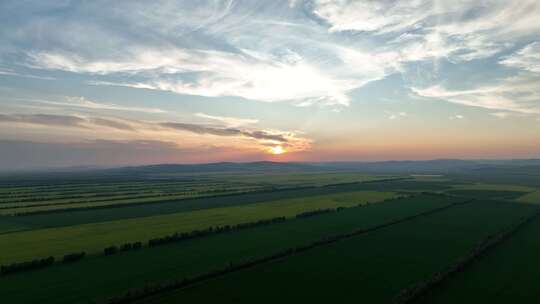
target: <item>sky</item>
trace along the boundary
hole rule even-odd
[[[411,160],[449,158],[480,159],[540,158],[540,1],[473,0],[348,1],[344,0],[154,1],[57,1],[3,0],[0,4],[0,169],[20,169],[83,166],[115,166],[166,163],[197,163],[227,161],[342,161]]]

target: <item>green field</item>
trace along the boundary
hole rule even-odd
[[[215,208],[165,215],[79,225],[0,234],[0,245],[3,249],[0,253],[0,264],[28,260],[34,258],[50,256],[60,256],[67,253],[82,251],[89,253],[95,253],[110,245],[119,245],[124,242],[145,241],[151,238],[158,237],[176,232],[184,232],[213,226],[242,223],[282,216],[292,216],[306,211],[326,208],[347,207],[369,202],[375,202],[394,197],[396,194],[370,191],[359,191],[317,196],[301,199],[288,199],[240,206],[221,208]]]
[[[537,211],[538,191],[536,180],[512,185],[512,180],[523,180],[523,176],[514,175],[507,181],[503,175],[494,176],[502,181],[450,174],[375,174],[358,172],[313,170],[298,164],[279,169],[265,162],[254,165],[256,170],[242,164],[220,164],[182,167],[132,168],[84,173],[48,173],[0,179],[0,266],[55,255],[56,263],[40,269],[25,269],[12,273],[0,273],[0,294],[7,303],[42,303],[46,304],[105,303],[112,297],[125,295],[126,291],[143,292],[147,286],[160,286],[214,272],[287,251],[278,259],[202,281],[190,287],[147,297],[141,303],[215,302],[238,303],[300,302],[309,303],[364,301],[370,303],[391,303],[398,292],[433,276],[476,248],[478,244]],[[518,233],[496,250],[481,257],[456,278],[470,274],[460,283],[453,279],[428,293],[432,299],[465,302],[470,291],[460,285],[465,283],[477,286],[510,286],[505,300],[525,294],[532,284],[512,285],[518,280],[502,279],[503,272],[530,283],[538,278],[536,271],[525,274],[528,265],[533,265],[538,252],[532,236],[540,232],[537,223],[525,232]],[[148,247],[148,240],[173,234],[221,226],[255,222],[285,216],[285,221],[250,226],[220,234],[215,233],[153,247]],[[105,256],[102,249],[139,241],[143,243],[142,249]],[[61,262],[63,255],[80,251],[87,254],[82,260],[66,264]],[[525,299],[532,304],[539,296],[532,292]],[[450,297],[445,293],[456,288],[463,290]],[[310,211],[315,213],[299,218],[295,216]],[[499,272],[490,268],[500,264],[502,268]],[[482,302],[482,298],[475,294],[474,302]],[[531,252],[524,252],[523,247],[531,248]],[[296,251],[308,245],[307,251]]]
[[[426,211],[442,207],[462,200],[452,198],[432,196],[421,196],[412,198],[406,198],[364,206],[304,219],[291,220],[287,222],[184,242],[176,243],[115,256],[90,258],[74,264],[55,266],[43,270],[18,274],[0,279],[0,292],[13,302],[24,302],[34,299],[42,303],[72,303],[79,299],[87,300],[96,295],[107,298],[129,288],[143,286],[148,280],[157,281],[177,279],[225,266],[230,262],[241,262],[247,259],[271,253],[287,248],[309,243],[320,238],[348,232],[356,229],[369,227]],[[37,290],[31,295],[22,292],[28,284],[37,285],[44,280],[48,281],[48,288]],[[103,276],[102,269],[107,269],[109,275]]]
[[[336,187],[341,188],[356,185],[364,190],[397,191],[414,191],[451,189],[451,183],[417,180],[400,180],[396,177],[362,175],[356,174],[335,173],[331,174],[322,174],[300,175],[299,180],[294,180],[295,176],[290,177],[281,175],[267,177],[267,181],[263,182],[264,175],[233,175],[226,181],[221,181],[226,176],[220,176],[218,181],[207,180],[171,183],[166,181],[162,182],[152,182],[147,185],[138,182],[107,185],[83,184],[78,189],[67,185],[53,186],[32,186],[15,188],[9,187],[0,194],[0,215],[24,214],[51,211],[69,211],[69,209],[78,209],[114,207],[123,205],[137,207],[138,204],[144,205],[153,203],[172,202],[183,202],[191,199],[239,194],[253,192],[263,192],[267,197],[282,192],[287,193],[287,189],[299,191],[305,193],[296,193],[296,197],[308,195],[310,191],[322,193],[329,191],[337,191]],[[292,178],[293,182],[287,182],[287,178]]]
[[[494,234],[515,222],[522,217],[530,214],[536,209],[504,203],[478,202],[452,208],[443,212],[420,218],[378,231],[355,237],[327,246],[322,247],[279,261],[266,264],[232,274],[173,293],[153,298],[143,303],[215,302],[226,303],[276,303],[286,298],[288,302],[317,303],[341,302],[352,293],[361,295],[362,300],[371,303],[390,303],[395,295],[401,290],[447,267],[478,243],[490,235]]]
[[[0,216],[0,223],[4,222],[13,223],[29,228],[46,228],[67,226],[135,218],[177,213],[211,208],[235,206],[294,198],[306,198],[314,196],[357,191],[363,190],[372,191],[389,192],[383,189],[396,189],[400,187],[405,187],[402,183],[383,182],[366,184],[359,183],[344,184],[320,187],[297,188],[230,195],[177,200],[165,200],[148,204],[124,205],[117,208],[110,206],[106,208],[60,211],[49,213],[13,217],[9,216]],[[411,187],[410,183],[405,185]]]
[[[137,183],[139,182],[100,185],[92,184],[83,184],[76,188],[65,185],[42,187],[24,187],[4,189],[0,194],[0,215],[73,208],[97,207],[130,204],[158,202],[166,200],[172,200],[239,193],[269,189],[263,185],[254,185],[238,182],[214,182],[203,180],[202,181],[174,182],[165,181],[161,182]]]
[[[540,255],[540,243],[538,239],[540,232],[540,222],[537,218],[534,222],[524,227],[514,236],[465,270],[452,277],[417,301],[415,303],[496,303],[537,303],[540,298],[540,291],[537,287],[537,283],[540,279],[540,268],[534,265]]]

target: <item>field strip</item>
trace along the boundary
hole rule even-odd
[[[138,214],[127,214],[130,218],[84,224],[70,225],[5,234],[0,237],[0,247],[7,246],[0,254],[0,263],[22,261],[48,255],[59,256],[70,252],[85,251],[89,254],[101,250],[106,247],[123,242],[142,241],[179,232],[187,232],[219,225],[230,225],[283,216],[294,216],[299,213],[327,208],[348,207],[369,202],[374,203],[397,197],[395,193],[367,191],[356,191],[315,196],[308,198],[285,199],[240,205],[201,209],[187,212],[165,213],[153,216],[137,217]],[[6,228],[13,228],[25,227],[19,220],[27,218],[6,217]],[[74,212],[66,220],[81,222]],[[45,217],[47,221],[59,219],[57,217],[50,219]],[[238,203],[236,199],[230,202]]]
[[[202,274],[179,281],[174,281],[170,283],[153,286],[149,288],[145,288],[145,293],[138,294],[130,291],[128,294],[119,298],[113,298],[107,303],[111,304],[130,303],[166,292],[185,288],[227,275],[228,274],[251,268],[286,258],[294,255],[301,254],[307,251],[332,244],[347,239],[384,229],[422,217],[427,216],[448,210],[448,209],[472,203],[475,200],[467,200],[462,202],[452,203],[446,206],[433,209],[378,225],[368,228],[354,230],[348,233],[327,237],[303,246],[290,248],[280,252],[234,265],[229,265],[229,267],[207,273]]]
[[[213,193],[205,194],[200,194],[193,196],[188,196],[176,198],[166,198],[162,199],[159,197],[152,198],[136,202],[132,202],[128,200],[123,202],[120,199],[117,204],[112,201],[108,203],[91,205],[90,203],[84,203],[80,206],[34,211],[22,212],[14,214],[16,216],[27,216],[43,214],[58,213],[76,211],[81,211],[98,209],[119,208],[143,205],[175,203],[201,198],[225,197],[238,195],[253,194],[262,194],[285,193],[291,191],[322,191],[326,189],[333,191],[341,191],[336,188],[345,187],[343,188],[356,186],[361,187],[367,185],[404,180],[404,178],[390,178],[388,179],[372,180],[357,182],[348,182],[333,184],[329,184],[322,186],[305,186],[301,187],[295,186],[287,186],[276,188],[250,188],[246,190],[242,189],[234,189],[231,191],[225,191],[218,194]]]
[[[345,184],[340,184],[324,186],[296,187],[277,189],[272,189],[252,190],[218,194],[202,195],[194,197],[169,198],[159,199],[149,201],[131,202],[127,202],[115,204],[94,205],[69,208],[62,208],[49,210],[33,211],[15,214],[15,216],[27,216],[43,214],[90,210],[99,209],[120,208],[125,207],[158,204],[180,203],[179,202],[195,200],[201,198],[216,198],[225,197],[248,194],[261,194],[277,192],[283,192],[305,190],[314,190],[322,188],[331,188],[341,186],[350,185],[350,183],[343,183]]]
[[[237,194],[211,196],[195,198],[188,198],[180,200],[162,201],[150,203],[126,204],[119,206],[114,206],[99,208],[77,209],[68,209],[63,212],[35,213],[24,216],[0,216],[0,225],[3,221],[19,223],[23,226],[36,229],[41,228],[50,228],[128,219],[133,218],[140,218],[215,208],[229,207],[253,204],[300,197],[313,197],[322,195],[362,191],[376,191],[368,189],[373,187],[356,184],[344,184],[328,187],[286,189],[277,191],[261,192],[256,191]]]
[[[398,295],[394,302],[396,304],[401,304],[414,303],[424,295],[441,284],[446,280],[460,272],[467,271],[467,267],[482,259],[482,257],[513,237],[517,233],[527,226],[538,220],[540,216],[540,211],[538,211],[526,218],[515,225],[497,235],[484,240],[467,255],[458,260],[454,265],[443,271],[435,274],[427,280],[404,290]]]

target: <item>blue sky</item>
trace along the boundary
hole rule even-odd
[[[451,158],[506,158],[539,157],[540,149],[540,3],[534,0],[512,1],[489,0],[485,1],[329,1],[229,1],[14,1],[1,1],[0,10],[0,166],[18,168],[87,165],[116,165],[176,162],[243,161],[266,159],[310,161]]]

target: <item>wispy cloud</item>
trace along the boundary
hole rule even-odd
[[[6,69],[0,68],[0,75],[14,76],[19,77],[30,78],[44,80],[55,80],[56,78],[48,76],[42,76],[30,74],[28,74],[16,72],[10,69]]]
[[[74,115],[27,114],[0,114],[0,124],[11,124],[34,125],[48,127],[78,128],[81,129],[94,129],[98,131],[101,129],[132,133],[144,133],[149,131],[153,134],[163,131],[178,131],[180,134],[185,132],[202,135],[208,135],[222,137],[232,137],[243,138],[254,141],[259,147],[264,147],[278,145],[285,147],[290,151],[299,151],[308,150],[311,145],[311,140],[299,136],[294,132],[247,128],[199,124],[176,122],[152,122],[136,120],[127,120],[118,118],[90,117]]]
[[[540,42],[535,42],[526,46],[520,50],[513,54],[507,57],[500,61],[500,63],[507,66],[524,70],[536,73],[540,73]]]
[[[10,115],[4,114],[0,114],[0,123],[17,123],[30,124],[52,126],[60,126],[79,127],[83,127],[83,125],[86,121],[84,118],[76,116],[61,115],[39,114],[25,115],[27,114],[14,114]]]
[[[79,97],[64,97],[65,101],[56,101],[36,99],[23,99],[23,100],[31,102],[55,106],[77,108],[82,108],[98,110],[104,110],[125,111],[132,112],[155,113],[165,113],[166,111],[156,108],[122,106],[114,104],[102,103],[94,101],[89,100],[86,98],[81,96]]]
[[[283,143],[287,143],[288,141],[284,135],[279,133],[273,134],[269,132],[257,130],[255,131],[243,130],[235,128],[221,128],[209,126],[194,124],[183,123],[168,122],[158,124],[163,127],[178,130],[187,131],[199,134],[208,134],[220,136],[244,136],[250,138],[262,140],[266,140],[274,142]]]
[[[103,2],[79,3],[71,5],[57,4],[70,13],[50,17],[46,5],[28,7],[12,14],[31,14],[32,18],[20,18],[28,22],[14,24],[18,30],[2,34],[6,45],[20,51],[16,54],[25,60],[18,63],[37,69],[66,71],[92,75],[91,83],[98,85],[113,85],[169,91],[184,94],[212,97],[233,96],[266,102],[290,101],[298,105],[350,105],[352,91],[395,73],[409,74],[408,64],[418,62],[436,62],[443,59],[456,63],[488,58],[512,49],[524,41],[538,38],[540,7],[537,0],[508,1],[490,0],[484,1],[462,0],[451,2],[427,0],[407,1],[361,1],[335,0],[283,1],[157,1],[151,5],[134,2],[105,3],[112,9],[103,12]],[[520,53],[503,60],[503,64],[535,70],[537,64],[533,63],[538,46],[532,43]],[[37,31],[43,28],[69,28],[69,31]],[[105,24],[95,19],[98,14],[111,21]],[[30,48],[24,43],[30,39],[33,43]],[[111,16],[112,12],[131,12]]]
[[[195,50],[172,48],[168,50],[160,49],[151,49],[141,50],[135,54],[125,54],[122,59],[98,60],[81,57],[75,54],[42,52],[30,54],[33,66],[39,68],[63,70],[80,73],[110,74],[115,73],[136,73],[145,80],[134,82],[93,82],[93,84],[115,85],[169,91],[178,93],[211,97],[228,96],[238,96],[248,99],[272,102],[291,100],[316,100],[322,103],[347,105],[350,101],[347,92],[362,85],[385,76],[384,66],[378,66],[377,62],[386,60],[382,57],[346,48],[329,47],[328,53],[335,52],[331,56],[340,60],[350,75],[340,77],[338,69],[327,69],[289,50],[287,57],[277,57],[270,54],[244,49],[236,53],[217,51]],[[189,72],[193,77],[184,77]]]
[[[254,124],[258,123],[258,120],[254,119],[239,118],[233,117],[218,116],[210,115],[203,113],[196,113],[195,116],[201,118],[207,119],[212,121],[216,121],[221,123],[228,127],[238,127],[246,125]]]
[[[516,42],[525,37],[537,36],[540,29],[537,20],[540,16],[540,5],[536,0],[508,1],[490,0],[481,2],[470,0],[463,0],[450,2],[429,0],[407,1],[363,1],[341,0],[316,0],[314,4],[314,14],[329,23],[329,31],[356,31],[369,32],[375,35],[395,33],[401,35],[392,42],[401,49],[404,60],[422,60],[430,58],[444,57],[456,61],[466,61],[489,57],[512,46],[512,42]]]
[[[36,125],[52,127],[67,127],[88,128],[92,128],[93,126],[97,126],[127,131],[128,130],[133,131],[134,129],[131,125],[118,119],[102,118],[90,118],[73,115],[62,115],[40,114],[0,114],[0,123],[14,123]]]
[[[409,115],[405,112],[399,112],[397,113],[389,112],[387,110],[386,114],[388,115],[388,119],[393,120],[394,120],[401,117],[406,117]]]
[[[91,88],[119,92],[134,91],[141,88],[229,100],[229,96],[267,102],[287,102],[300,107],[326,106],[325,111],[347,111],[347,104],[369,100],[376,94],[411,89],[416,96],[486,109],[491,113],[516,113],[540,115],[540,85],[540,3],[536,0],[505,1],[497,0],[476,1],[472,0],[359,1],[343,0],[178,1],[160,0],[151,2],[98,0],[94,1],[46,3],[21,2],[16,6],[0,3],[0,17],[9,20],[0,30],[0,65],[11,67],[0,72],[9,76],[51,75],[98,86],[121,86],[125,88]],[[255,119],[207,115],[212,112],[202,107],[196,117],[204,122],[200,124],[170,121],[151,127],[214,136],[225,136],[257,141],[291,142],[282,132],[264,129]],[[166,111],[153,107],[143,107],[72,97],[59,100],[40,100],[35,103],[69,110],[86,109],[104,112],[121,111],[159,114]],[[113,120],[99,123],[102,127],[120,130],[138,129],[133,122]],[[398,119],[405,116],[399,113],[387,113],[383,119]],[[369,84],[380,85],[383,89],[373,93]],[[392,74],[404,81],[396,84]],[[87,118],[80,126],[92,124]]]
[[[413,92],[423,97],[434,98],[468,106],[479,107],[494,110],[501,110],[517,112],[527,114],[540,114],[540,89],[540,77],[528,75],[520,75],[520,76],[508,78],[495,83],[466,90],[456,90],[448,89],[440,85],[436,85],[425,88],[412,88]]]
[[[316,0],[314,4],[314,8],[313,13],[327,22],[328,22],[330,31],[370,31],[377,32],[400,31],[414,26],[427,17],[429,13],[425,13],[431,9],[430,1],[368,1],[328,0]]]
[[[503,119],[509,117],[510,115],[510,113],[506,112],[493,112],[495,113],[491,113],[489,114],[495,117]]]

